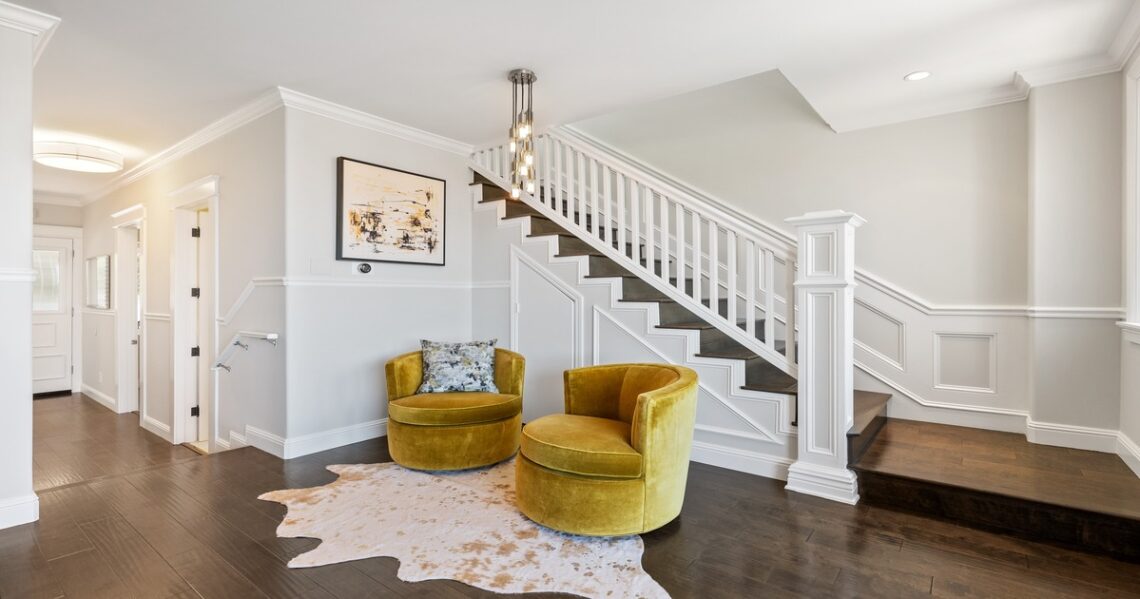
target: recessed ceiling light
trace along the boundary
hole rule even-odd
[[[34,147],[33,158],[36,163],[51,167],[82,172],[99,173],[111,173],[121,171],[123,167],[123,156],[117,152],[98,146],[80,143],[60,142],[35,142]]]
[[[931,73],[928,71],[916,71],[908,74],[904,76],[904,80],[909,81],[919,81],[927,78],[931,76]]]

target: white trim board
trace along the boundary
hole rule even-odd
[[[60,18],[20,6],[6,2],[0,1],[0,27],[8,28],[30,34],[36,38],[33,54],[33,65],[37,62],[53,36],[61,21]]]
[[[1132,440],[1121,431],[1118,435],[1116,452],[1135,474],[1140,478],[1140,446]]]
[[[1026,426],[1026,439],[1033,443],[1077,449],[1109,453],[1116,453],[1120,431],[1055,423],[1039,422],[1027,417]]]
[[[39,517],[39,505],[38,496],[33,493],[0,501],[0,529],[12,527],[37,521]]]
[[[116,398],[110,396],[85,383],[81,385],[81,393],[89,397],[113,412],[117,412],[117,402]]]
[[[170,426],[150,416],[144,416],[140,421],[140,427],[152,433],[169,442],[173,443]]]
[[[387,434],[387,418],[383,418],[338,428],[294,437],[285,438],[256,427],[246,425],[244,437],[231,431],[229,445],[249,445],[285,460],[291,459],[381,437]]]
[[[794,460],[694,440],[692,446],[690,460],[696,462],[760,476],[786,481],[788,468]]]

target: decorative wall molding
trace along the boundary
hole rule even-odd
[[[697,425],[698,429],[720,434],[728,434],[761,441],[776,443],[783,443],[773,433],[738,408],[730,401],[710,387],[704,381],[699,381],[698,386],[707,396],[711,397],[731,412],[753,430],[756,434],[743,434],[725,429],[718,430],[713,427]],[[651,345],[641,336],[619,321],[607,311],[595,305],[593,309],[592,322],[592,343],[591,364],[600,364],[601,346],[601,335],[600,326],[603,319],[615,326],[636,342],[663,362],[668,363],[673,362],[670,358]]]
[[[964,392],[993,394],[997,392],[997,374],[998,370],[997,353],[997,333],[971,333],[934,331],[933,336],[933,388]],[[942,343],[944,339],[986,339],[988,352],[987,358],[988,378],[987,386],[983,387],[966,385],[961,385],[945,382],[942,378]]]
[[[935,401],[926,399],[918,393],[911,390],[856,359],[853,366],[858,369],[875,378],[916,403],[925,407],[1016,417],[1024,420],[1028,418],[1028,412],[1024,410],[1016,410],[996,407]]]
[[[284,106],[327,118],[353,126],[370,130],[464,156],[469,155],[474,149],[472,145],[390,120],[365,112],[311,96],[280,86],[277,90]]]
[[[518,338],[519,292],[520,288],[519,277],[519,268],[524,265],[542,278],[570,300],[574,305],[572,329],[574,336],[572,352],[574,360],[573,368],[585,365],[584,346],[584,310],[585,298],[579,291],[563,281],[512,243],[510,250],[510,345],[512,350],[518,351],[519,342]]]
[[[11,283],[32,283],[35,279],[35,271],[31,269],[21,268],[0,268],[0,283],[10,282]]]
[[[1140,477],[1140,446],[1121,431],[1118,435],[1116,452],[1136,475]]]
[[[117,407],[117,399],[85,383],[81,385],[81,392],[113,412],[118,412]]]
[[[0,529],[3,529],[23,524],[34,522],[39,519],[39,506],[38,495],[30,494],[6,499],[0,502]]]
[[[246,425],[244,436],[250,446],[254,447],[281,459],[285,459],[285,438],[256,427]]]
[[[156,313],[148,312],[143,314],[143,318],[147,320],[153,321],[157,321],[170,322],[172,316],[168,313]]]
[[[1034,443],[1078,449],[1110,453],[1116,453],[1120,432],[1116,430],[1035,421],[1027,417],[1026,426],[1026,436],[1029,441]]]
[[[283,287],[285,284],[285,277],[254,277],[247,283],[226,312],[220,316],[216,316],[216,322],[221,326],[228,326],[240,311],[255,289],[259,287]]]
[[[370,279],[365,276],[354,276],[350,277],[336,276],[304,277],[292,276],[279,279],[282,285],[289,287],[364,287],[379,288],[442,289],[469,290],[475,286],[472,282],[464,281],[397,280]]]
[[[856,310],[860,307],[873,313],[878,317],[891,324],[897,328],[897,338],[898,354],[897,358],[889,356],[856,338],[854,342],[856,347],[874,356],[889,365],[901,371],[906,371],[906,323],[895,318],[863,300],[855,298]]]
[[[54,195],[41,194],[33,196],[33,205],[48,205],[68,207],[80,207],[84,204],[79,196],[74,196]]]
[[[33,64],[37,62],[61,22],[60,18],[6,2],[0,1],[0,27],[11,29],[29,34],[35,37],[35,45],[33,53]]]

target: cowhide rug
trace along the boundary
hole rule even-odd
[[[434,579],[450,579],[499,593],[560,592],[599,598],[668,598],[667,592],[640,567],[644,545],[640,537],[596,538],[567,535],[539,526],[522,515],[515,506],[513,461],[483,469],[456,473],[426,473],[405,469],[392,463],[328,466],[339,478],[334,482],[320,487],[272,491],[258,498],[285,504],[289,510],[277,531],[278,536],[320,538],[320,546],[292,559],[288,565],[294,568],[311,567],[379,556],[396,557],[400,562],[398,578],[410,582]]]

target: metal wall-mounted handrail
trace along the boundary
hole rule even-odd
[[[227,372],[231,371],[231,367],[228,363],[230,358],[237,348],[248,350],[250,346],[242,341],[243,338],[250,339],[257,339],[265,341],[276,346],[280,337],[278,333],[268,332],[246,331],[238,331],[231,339],[220,354],[212,367],[213,370],[225,369]]]

